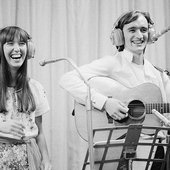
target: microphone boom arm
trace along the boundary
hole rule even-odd
[[[47,64],[53,63],[64,60],[71,64],[74,69],[76,70],[80,77],[84,82],[87,86],[87,95],[86,106],[87,120],[87,124],[88,140],[89,150],[90,166],[90,170],[94,170],[94,159],[93,152],[94,154],[93,149],[93,136],[92,119],[92,110],[91,93],[90,86],[86,79],[84,78],[79,69],[76,65],[71,58],[57,58],[59,59],[47,60],[41,61],[40,64],[41,66],[45,66]]]
[[[169,31],[170,30],[170,26],[166,28],[161,31],[157,34],[157,38],[158,38],[162,35]]]
[[[157,33],[153,35],[152,39],[152,43],[153,43],[158,40],[158,38],[170,30],[170,26],[168,26],[168,27]]]
[[[44,65],[49,64],[64,60],[70,63],[77,72],[86,85],[89,86],[89,84],[86,80],[82,75],[80,71],[79,70],[79,69],[76,65],[71,58],[57,58],[59,59],[45,60],[40,62],[41,67],[42,66],[46,66]]]

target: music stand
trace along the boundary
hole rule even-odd
[[[168,135],[166,135],[164,139],[159,137],[159,132],[161,131],[168,132],[169,128],[163,127],[154,127],[139,125],[130,125],[128,126],[123,126],[119,127],[107,128],[94,129],[93,132],[93,138],[99,132],[105,133],[107,131],[108,133],[109,131],[107,140],[94,143],[94,170],[132,170],[135,165],[135,161],[137,166],[141,163],[144,165],[143,170],[148,170],[152,164],[157,162],[161,163],[161,169],[159,170],[164,170],[165,167],[169,170],[170,166],[169,157],[170,151],[169,153],[170,145],[170,139]],[[140,136],[143,129],[148,130],[146,129],[152,130],[154,131],[154,135],[147,139],[141,141],[141,140]],[[165,155],[161,158],[155,158],[154,155],[154,151],[158,148],[156,147],[161,146],[165,148]],[[116,139],[112,139],[112,135],[117,131],[121,130],[125,130],[126,128],[127,132],[124,139],[120,138]],[[89,154],[88,149],[87,151],[82,169],[83,170],[87,170],[89,165]],[[148,153],[145,157],[140,157],[140,155],[138,155],[139,150],[145,148],[146,146]],[[164,141],[161,143],[159,143],[159,139],[161,139]]]

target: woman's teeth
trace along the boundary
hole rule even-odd
[[[20,59],[21,57],[21,55],[12,55],[11,58],[14,59]]]

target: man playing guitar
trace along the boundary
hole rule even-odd
[[[107,56],[96,60],[79,68],[83,76],[88,80],[89,80],[95,77],[104,77],[109,78],[120,84],[115,91],[115,93],[123,94],[124,90],[122,90],[123,88],[130,89],[134,89],[138,91],[138,87],[144,85],[142,88],[150,88],[146,85],[151,85],[150,90],[152,90],[152,84],[161,94],[157,96],[161,98],[161,99],[164,104],[170,101],[170,80],[165,72],[161,72],[152,65],[144,56],[145,50],[148,43],[152,43],[155,39],[155,34],[153,26],[154,24],[150,17],[149,13],[140,11],[130,11],[120,16],[114,25],[111,35],[111,39],[114,46],[115,45],[118,51],[114,56]],[[102,93],[93,86],[92,85],[91,91],[91,95],[92,103],[93,107],[101,111],[106,111],[110,117],[117,121],[121,121],[125,120],[129,117],[128,113],[131,108],[128,107],[128,103],[124,101],[124,96],[118,97],[110,97]],[[75,70],[67,73],[61,78],[60,85],[74,97],[77,101],[81,103],[85,103],[87,95],[87,88],[85,84]],[[167,111],[169,111],[169,104],[167,107]],[[138,92],[142,95],[142,90]],[[160,126],[161,126],[160,122],[156,120]],[[118,89],[122,87],[123,85],[122,89]],[[162,105],[160,107],[162,110]]]

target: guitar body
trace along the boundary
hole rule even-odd
[[[131,124],[141,124],[148,126],[160,126],[160,120],[153,114],[151,114],[151,109],[155,105],[150,105],[153,106],[149,109],[146,109],[146,104],[149,103],[162,103],[162,97],[160,89],[155,85],[151,83],[145,83],[140,85],[133,88],[128,88],[117,82],[112,79],[105,77],[95,77],[89,80],[89,82],[91,87],[94,88],[101,93],[107,96],[115,98],[120,100],[126,104],[130,109],[132,104],[133,108],[128,110],[132,110],[133,114],[137,115],[137,118],[134,118],[134,119],[129,116],[126,120],[119,122],[115,121],[111,122],[108,119],[106,112],[102,112],[96,109],[92,109],[92,123],[93,129],[112,127],[119,126],[123,126]],[[85,106],[80,104],[75,101],[75,115],[76,125],[79,132],[83,137],[87,139],[87,133],[86,112],[86,108]],[[142,114],[142,118],[137,114],[141,112]],[[146,134],[147,133],[152,133],[147,130]]]

